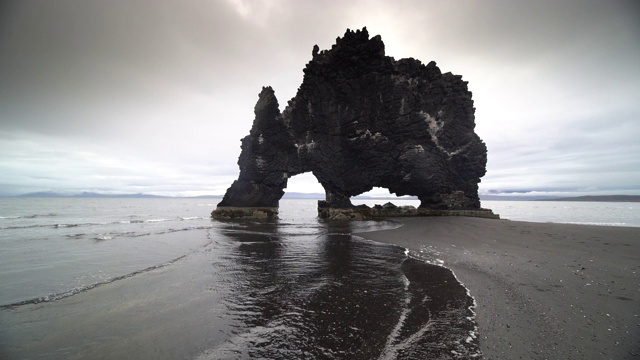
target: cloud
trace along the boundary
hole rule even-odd
[[[489,148],[488,172],[480,185],[483,192],[544,190],[640,192],[640,171],[638,142],[640,107],[636,98],[640,88],[640,6],[634,1],[556,1],[516,2],[504,0],[447,2],[435,1],[270,1],[252,0],[204,1],[135,0],[124,2],[88,0],[4,1],[0,10],[0,151],[0,193],[13,194],[24,190],[77,189],[164,193],[205,192],[221,194],[236,176],[240,139],[248,133],[253,119],[253,107],[262,86],[273,85],[282,107],[294,96],[314,44],[326,49],[348,28],[368,27],[370,33],[382,35],[388,56],[413,57],[426,62],[435,60],[442,70],[462,74],[475,98],[477,131]],[[291,179],[291,191],[317,191],[318,184],[309,176]]]
[[[0,145],[0,150],[4,155],[0,162],[0,186],[5,187],[3,195],[40,191],[44,189],[59,191],[91,191],[135,193],[139,192],[177,195],[189,193],[196,194],[219,194],[225,191],[228,186],[236,177],[236,170],[231,167],[219,167],[185,161],[150,161],[131,155],[109,151],[100,145],[69,143],[41,136],[5,136]]]

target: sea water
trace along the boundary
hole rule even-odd
[[[636,202],[581,202],[559,201],[490,201],[482,200],[482,206],[491,209],[505,219],[535,222],[548,222],[592,225],[615,226],[640,227],[640,203]]]
[[[365,240],[352,233],[398,227],[397,223],[386,221],[333,222],[316,219],[316,200],[282,200],[280,220],[269,222],[228,222],[209,219],[217,199],[167,199],[3,198],[0,204],[0,358],[94,358],[291,359],[404,359],[480,357],[473,307],[474,300],[448,269],[419,261],[403,248]]]
[[[0,198],[0,358],[153,358],[244,359],[252,358],[387,359],[458,358],[481,357],[474,318],[472,297],[448,269],[422,262],[403,248],[364,240],[353,233],[398,227],[397,223],[386,221],[330,222],[316,219],[316,200],[282,200],[278,222],[228,222],[212,220],[209,215],[219,199]],[[635,203],[592,203],[483,201],[483,205],[512,220],[640,226],[640,213]],[[396,200],[397,205],[417,205],[417,201]],[[387,200],[355,200],[372,205]]]

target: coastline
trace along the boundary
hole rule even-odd
[[[476,318],[479,329],[480,348],[487,359],[640,359],[640,256],[640,228],[528,222],[460,217],[423,217],[419,218],[392,218],[404,225],[396,229],[359,233],[362,238],[403,246],[422,259],[451,269],[476,300]]]

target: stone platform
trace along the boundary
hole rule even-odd
[[[362,220],[376,218],[403,217],[436,216],[460,216],[496,219],[500,218],[498,214],[494,214],[492,210],[483,208],[477,209],[442,210],[423,208],[417,208],[413,206],[396,206],[392,203],[388,203],[384,205],[376,205],[372,208],[365,205],[356,206],[349,208],[339,208],[325,207],[321,200],[319,201],[318,214],[320,218],[340,220]]]
[[[222,207],[218,206],[211,214],[212,218],[219,219],[278,219],[278,207]]]
[[[421,208],[417,208],[413,206],[397,206],[391,203],[369,207],[365,205],[355,206],[348,208],[342,208],[328,207],[325,201],[318,201],[318,217],[323,219],[344,220],[363,220],[377,218],[402,217],[435,216],[460,216],[496,219],[500,218],[498,214],[494,214],[491,209],[474,209],[444,210]],[[212,218],[219,219],[264,219],[269,220],[278,218],[278,207],[219,207],[211,213]]]

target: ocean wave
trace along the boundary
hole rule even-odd
[[[106,280],[86,285],[82,285],[75,288],[30,299],[3,305],[0,305],[0,309],[9,309],[25,305],[36,304],[55,301],[70,297],[82,293],[100,286],[122,280],[154,270],[168,266],[188,256],[190,254],[185,254],[169,261],[142,269],[123,275],[106,279]]]
[[[74,239],[78,239],[83,237],[87,235],[83,233],[79,233],[77,234],[72,234],[64,235],[68,238]]]
[[[2,229],[12,230],[17,229],[21,229],[42,228],[60,228],[71,227],[75,227],[82,226],[79,224],[37,224],[33,225],[23,225],[7,226],[3,226]]]
[[[47,214],[40,214],[20,215],[0,216],[0,220],[11,219],[30,219],[48,217],[55,217],[60,215],[53,213],[49,213]]]
[[[0,305],[0,310],[5,309],[9,309],[25,305],[56,301],[82,293],[103,285],[130,278],[134,276],[141,275],[148,272],[169,266],[199,251],[206,251],[206,248],[213,244],[213,240],[210,234],[207,234],[208,242],[197,249],[162,263],[137,270],[127,274],[110,278],[87,285],[83,285],[67,290],[29,299],[6,304]]]
[[[33,219],[37,218],[54,217],[58,216],[58,215],[54,213],[49,213],[51,214],[40,214],[22,215],[18,215],[0,216],[0,220],[6,220],[25,219]]]
[[[134,231],[125,231],[123,232],[118,232],[91,234],[82,233],[72,234],[65,235],[65,237],[73,239],[79,239],[88,236],[93,236],[92,239],[97,241],[110,240],[114,239],[118,237],[138,237],[151,235],[151,233],[138,233]]]
[[[181,229],[173,230],[175,229],[170,229],[154,232],[142,232],[142,233],[134,231],[115,232],[92,234],[96,236],[92,240],[101,241],[108,240],[112,240],[119,237],[132,238],[142,237],[146,236],[155,235],[160,235],[180,231],[184,231],[196,229],[200,228],[185,228]],[[204,229],[209,228],[205,227]]]
[[[24,218],[28,218],[30,219],[34,218],[51,217],[55,217],[59,215],[55,213],[49,213],[47,214],[36,214],[28,215],[24,216]]]
[[[399,351],[406,347],[409,343],[409,340],[400,342],[400,335],[411,309],[410,305],[411,301],[411,294],[409,290],[410,281],[403,273],[402,278],[404,286],[404,298],[402,304],[402,309],[400,315],[396,324],[388,336],[383,352],[379,357],[379,359],[395,359]],[[431,322],[426,322],[428,323],[423,327],[426,332]],[[405,257],[408,258],[408,248],[405,252]]]
[[[89,226],[104,225],[108,225],[108,223],[102,222],[88,222],[86,223],[65,223],[51,224],[47,224],[35,225],[38,227],[43,227],[62,228],[69,228],[82,227]]]
[[[478,358],[482,357],[482,353],[478,346],[478,341],[479,329],[476,322],[477,316],[476,312],[477,306],[477,301],[472,295],[469,289],[458,277],[453,270],[443,265],[444,261],[435,257],[441,255],[432,246],[423,246],[419,253],[405,248],[406,253],[409,258],[443,268],[449,271],[454,278],[464,289],[468,298],[470,298],[472,302],[467,308],[470,315],[466,317],[467,321],[473,324],[472,328],[469,332],[464,342],[468,345],[475,344],[470,350],[465,347],[466,346],[458,342],[456,350],[452,350],[452,354],[457,358]],[[430,255],[431,259],[426,256],[425,252]]]
[[[97,236],[92,239],[97,240],[111,240],[119,237],[134,238],[148,236],[153,235],[157,235],[165,233],[164,231],[154,233],[148,232],[143,232],[141,233],[133,231],[126,231],[122,232],[116,232],[106,233],[92,234]]]
[[[152,235],[153,234],[148,232],[144,233],[138,233],[132,232],[131,234],[127,234],[126,237],[140,237]]]
[[[133,224],[156,223],[178,221],[205,220],[205,217],[177,217],[179,218],[169,219],[164,218],[141,220],[121,220],[109,222],[97,222],[75,223],[38,224],[18,225],[12,225],[0,226],[0,229],[8,229],[6,230],[17,229],[42,228],[64,228],[83,227],[101,225],[120,225]]]
[[[194,216],[192,217],[180,217],[181,220],[196,220],[207,219],[209,218],[198,216]]]
[[[142,220],[125,220],[118,222],[121,223],[148,223],[167,222],[176,221],[195,220],[199,220],[206,219],[208,218],[198,216],[194,216],[192,217],[179,217],[171,219],[167,218],[150,219]]]
[[[185,231],[198,230],[202,230],[209,229],[212,227],[210,226],[192,226],[194,227],[189,227],[176,229],[170,228],[163,231],[158,232],[154,233],[158,235],[164,234],[178,232]]]
[[[55,228],[63,228],[76,227],[84,225],[85,224],[55,224],[51,226]]]

